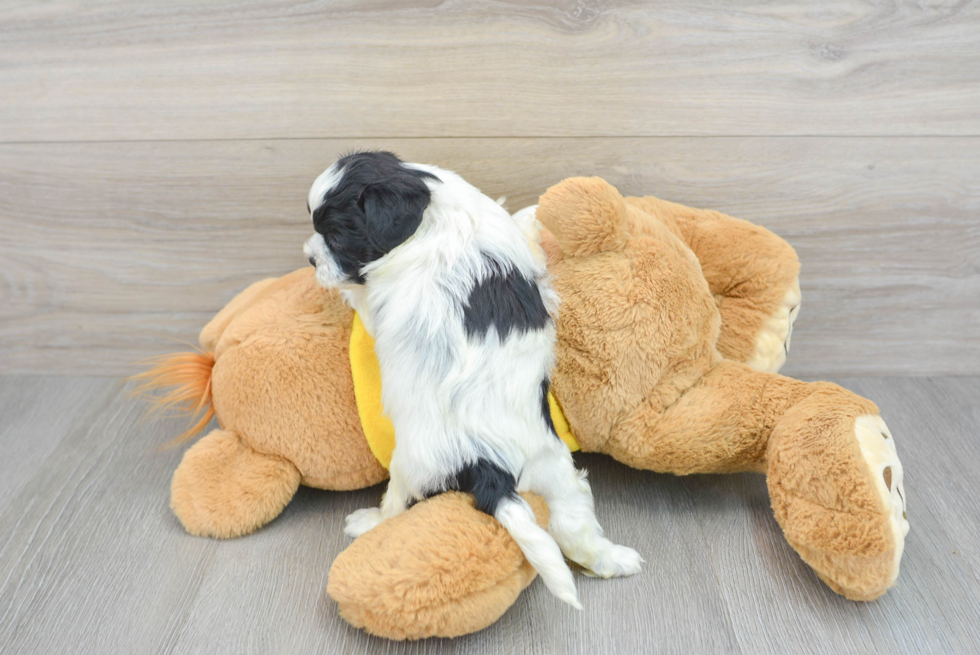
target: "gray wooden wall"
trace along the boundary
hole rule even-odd
[[[333,2],[239,2],[197,7],[148,2],[10,3],[0,6],[0,371],[101,375],[130,374],[137,359],[180,348],[237,290],[256,279],[305,265],[300,243],[311,230],[304,200],[309,182],[344,149],[363,146],[392,149],[406,158],[455,169],[491,196],[508,195],[511,210],[533,202],[546,187],[569,175],[598,174],[630,194],[652,194],[687,204],[714,208],[767,226],[789,240],[801,254],[804,301],[786,373],[801,376],[893,374],[980,374],[980,8],[976,2],[726,2],[672,3],[566,1],[460,2],[350,0]]]

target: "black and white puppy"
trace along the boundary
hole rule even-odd
[[[403,162],[388,152],[360,152],[343,157],[315,180],[307,198],[316,230],[303,247],[322,286],[339,289],[374,338],[383,381],[382,401],[397,433],[388,487],[380,508],[358,510],[347,517],[346,533],[355,537],[407,509],[414,502],[452,488],[474,494],[477,508],[495,517],[508,530],[551,591],[561,600],[580,608],[573,577],[561,553],[603,578],[638,573],[642,560],[634,550],[607,541],[595,516],[590,487],[552,426],[547,399],[556,332],[553,318],[559,301],[549,282],[544,255],[506,210],[450,170]],[[550,508],[549,531],[540,528],[529,505],[517,493],[530,490],[544,497]]]

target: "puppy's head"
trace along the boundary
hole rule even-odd
[[[316,279],[324,287],[336,287],[349,284],[364,284],[363,267],[387,254],[414,234],[430,201],[430,194],[425,179],[439,180],[433,174],[410,167],[390,152],[357,152],[341,158],[315,180],[309,192],[308,201],[315,232],[305,243],[304,252],[316,270]]]

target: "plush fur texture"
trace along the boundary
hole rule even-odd
[[[415,502],[450,489],[473,493],[477,509],[494,516],[512,535],[551,591],[560,599],[580,609],[571,572],[562,554],[601,576],[628,575],[639,571],[640,555],[606,540],[594,515],[590,489],[573,464],[570,452],[556,436],[549,414],[541,410],[540,389],[552,366],[557,303],[543,259],[537,256],[520,227],[504,209],[453,172],[419,164],[405,164],[388,152],[367,152],[347,155],[324,172],[312,186],[309,201],[316,233],[305,244],[320,284],[346,292],[374,338],[381,372],[383,405],[396,430],[396,444],[389,467],[390,481],[380,509],[362,509],[348,517],[346,532],[354,538],[405,511]],[[540,493],[550,505],[549,533],[537,526],[530,506],[517,495],[518,490]]]
[[[417,639],[433,636],[456,636],[480,630],[497,620],[513,603],[521,591],[533,581],[536,574],[508,532],[493,518],[475,509],[472,497],[455,492],[449,492],[417,504],[410,512],[383,523],[352,543],[333,563],[327,593],[338,602],[342,616],[353,625],[376,635],[393,639]],[[538,525],[545,527],[548,523],[548,508],[539,496],[527,495],[526,499],[534,510]],[[421,569],[430,575],[426,580],[415,576]],[[399,538],[399,548],[389,546],[391,538]]]
[[[541,239],[562,301],[553,388],[584,450],[608,453],[630,466],[680,474],[753,470],[766,474],[774,513],[790,544],[832,589],[850,598],[870,601],[895,582],[907,525],[900,463],[893,450],[869,451],[868,426],[883,426],[873,403],[833,384],[802,382],[772,374],[784,344],[758,338],[769,321],[785,321],[799,266],[793,249],[775,235],[743,221],[650,198],[623,198],[603,180],[577,178],[556,185],[540,198]],[[210,397],[224,430],[237,434],[242,447],[291,462],[306,485],[336,489],[368,487],[387,476],[367,447],[354,406],[347,349],[352,314],[337,293],[320,290],[308,266],[285,277],[254,284],[229,303],[201,332],[201,349],[215,354]],[[461,635],[485,627],[501,616],[533,574],[506,532],[462,495],[450,493],[425,501],[356,540],[335,562],[327,589],[348,621],[373,633],[395,639]],[[173,503],[179,519],[195,534],[245,534],[272,517],[251,508],[276,506],[283,488],[281,477],[243,497],[238,477],[222,474],[223,451],[193,450],[177,470],[187,502]],[[241,469],[260,471],[262,460],[241,459]],[[511,555],[463,558],[468,553],[500,553],[499,545]],[[894,439],[882,428],[882,444]],[[210,510],[191,512],[190,503]],[[526,221],[528,235],[539,230]]]
[[[777,372],[783,365],[789,352],[792,324],[800,310],[801,296],[797,280],[800,266],[792,247],[762,227],[712,211],[695,209],[652,197],[626,198],[626,202],[661,223],[691,249],[701,265],[701,271],[718,306],[724,327],[719,334],[716,347],[726,359],[744,362],[760,371]],[[735,267],[730,259],[733,238],[737,239],[737,247],[743,254]],[[743,335],[753,335],[753,339],[744,339]]]
[[[555,240],[545,239],[557,290],[564,298],[553,386],[582,450],[606,453],[633,466],[677,474],[758,471],[767,473],[773,510],[790,543],[832,588],[850,598],[864,601],[879,596],[895,581],[908,523],[904,515],[905,494],[897,490],[900,478],[884,481],[884,469],[901,472],[901,465],[893,448],[876,464],[859,442],[856,426],[858,417],[879,415],[874,404],[838,386],[826,382],[804,383],[722,359],[717,349],[723,315],[745,324],[749,305],[785,308],[782,301],[794,284],[795,262],[752,266],[759,276],[785,280],[781,290],[766,292],[758,302],[729,305],[729,314],[721,315],[706,278],[697,276],[699,263],[668,224],[641,210],[638,202],[628,202],[603,180],[593,178],[569,180],[550,189],[541,199],[536,215]],[[749,246],[762,244],[764,236],[755,228],[744,228]],[[708,227],[687,227],[689,234],[705,233]],[[880,493],[881,484],[896,488],[896,494]],[[708,224],[721,220],[718,215],[708,215]],[[762,330],[765,320],[752,322]],[[628,323],[630,330],[614,329]]]
[[[180,467],[173,477],[171,487],[171,507],[181,518],[188,531],[194,534],[219,538],[235,537],[254,530],[279,515],[294,495],[300,484],[301,474],[291,462],[280,456],[262,454],[246,445],[237,433],[218,429],[214,431],[187,451]]]

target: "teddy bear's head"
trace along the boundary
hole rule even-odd
[[[600,178],[569,178],[549,189],[540,199],[536,217],[543,224],[542,240],[562,303],[559,308],[557,358],[552,383],[569,423],[584,451],[599,451],[616,432],[617,425],[643,406],[645,413],[666,407],[710,369],[721,358],[716,349],[721,317],[694,253],[658,219],[627,203],[615,188]]]

